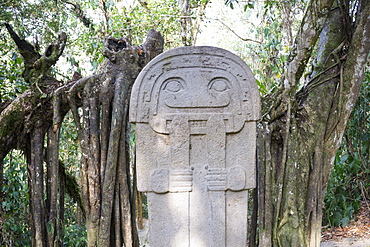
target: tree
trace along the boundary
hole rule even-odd
[[[9,25],[5,25],[17,45],[25,63],[24,78],[32,87],[1,112],[0,119],[2,123],[1,136],[2,158],[24,138],[30,181],[30,204],[32,220],[33,246],[51,246],[59,242],[57,206],[59,179],[59,161],[58,157],[59,141],[59,130],[62,119],[70,108],[73,114],[82,151],[81,179],[83,208],[85,212],[89,246],[105,246],[116,245],[137,246],[138,242],[131,200],[132,194],[129,180],[128,153],[125,141],[129,90],[140,70],[148,61],[163,50],[163,38],[158,32],[151,30],[145,43],[139,46],[132,46],[127,39],[105,38],[105,55],[108,59],[102,72],[93,76],[74,80],[60,87],[58,81],[50,75],[50,68],[62,54],[67,38],[63,32],[58,40],[49,46],[43,55],[36,52],[33,46],[17,35]],[[44,199],[44,171],[43,167],[44,139],[47,132],[48,141],[46,161],[48,165],[47,196],[46,205]],[[38,109],[37,104],[46,107],[42,111]],[[83,109],[82,117],[78,111],[81,105]]]
[[[358,213],[362,202],[369,200],[369,174],[370,170],[368,165],[370,156],[369,148],[370,146],[369,138],[370,116],[370,106],[369,102],[370,96],[370,75],[369,71],[365,71],[365,79],[362,86],[360,94],[347,125],[340,148],[338,151],[334,161],[334,166],[329,180],[327,192],[325,196],[325,209],[323,223],[330,226],[346,226],[350,221],[352,217]]]
[[[286,64],[283,77],[277,90],[263,98],[262,118],[258,128],[258,200],[259,246],[319,246],[323,203],[324,194],[337,149],[338,149],[349,115],[356,101],[363,79],[363,74],[370,48],[369,16],[370,6],[369,1],[351,1],[311,0],[308,5],[302,22]],[[311,71],[306,77],[302,78],[311,56],[315,56]],[[304,82],[300,88],[301,78]]]
[[[178,3],[181,9],[181,15],[180,19],[181,29],[181,36],[182,44],[185,46],[195,45],[198,32],[199,34],[199,27],[201,23],[207,4],[211,1],[207,0],[195,1],[184,0],[180,0]],[[195,12],[197,16],[191,16]]]

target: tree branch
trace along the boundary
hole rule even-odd
[[[66,44],[67,39],[67,35],[63,32],[61,33],[60,33],[57,40],[52,44],[47,47],[45,51],[43,56],[37,61],[37,65],[35,65],[35,67],[39,66],[48,69],[56,63],[59,58],[62,54]]]
[[[60,0],[65,3],[73,6],[74,8],[74,12],[77,18],[82,22],[84,26],[93,30],[94,28],[93,22],[87,17],[81,8],[81,6],[77,3],[73,3],[67,0]]]
[[[147,37],[144,43],[138,46],[139,51],[141,50],[144,53],[139,52],[139,63],[140,67],[142,68],[152,59],[158,55],[163,52],[164,39],[161,34],[153,29],[150,29],[148,33]]]
[[[142,0],[138,0],[139,4],[143,7],[148,14],[151,14],[151,12],[149,8],[148,7],[148,3]]]
[[[287,59],[287,64],[284,69],[284,74],[281,79],[279,88],[271,95],[265,98],[263,103],[266,107],[262,107],[262,115],[268,117],[268,121],[270,122],[278,118],[286,113],[289,106],[294,106],[295,108],[297,104],[293,104],[289,101],[296,101],[295,96],[300,83],[300,79],[302,76],[315,46],[327,19],[328,13],[332,7],[334,0],[312,0],[307,8],[300,27],[295,39],[293,47]],[[272,98],[274,101],[270,102]]]
[[[199,5],[198,10],[197,16],[195,20],[195,22],[191,31],[191,35],[193,39],[193,44],[195,44],[197,39],[197,36],[199,32],[200,26],[204,16],[205,10],[207,6],[207,5],[210,1],[211,0],[207,0],[205,1]]]
[[[306,67],[308,61],[311,56],[314,47],[316,43],[327,18],[327,14],[333,4],[334,0],[312,0],[310,4],[307,9],[304,17],[302,21],[294,43],[293,48],[290,53],[288,59],[288,64],[285,70],[284,77],[282,81],[282,86],[287,89],[291,89],[291,96],[293,97],[296,90],[299,85],[299,81],[303,74]]]
[[[364,71],[370,51],[370,1],[362,0],[359,5],[354,33],[353,34],[348,49],[345,62],[341,68],[340,88],[338,90],[338,109],[331,109],[335,112],[338,112],[338,121],[334,127],[330,137],[337,141],[339,146],[342,131],[345,127],[348,119],[356,102],[364,77]]]
[[[50,67],[54,65],[61,55],[65,47],[67,39],[67,35],[63,32],[59,34],[58,39],[47,48],[42,56],[38,53],[32,45],[25,40],[20,38],[14,31],[9,24],[5,23],[5,25],[9,33],[16,44],[24,60],[25,67],[22,75],[26,82],[30,83],[33,87],[35,84],[39,91],[41,91],[37,84],[42,81],[53,84],[58,84],[58,81],[52,77],[48,75]]]
[[[103,13],[105,22],[104,23],[105,30],[103,31],[107,32],[109,29],[109,15],[107,7],[106,2],[105,0],[99,0],[99,5],[101,9],[101,10]]]
[[[262,42],[255,40],[247,38],[244,38],[239,35],[231,28],[225,23],[222,20],[218,19],[212,19],[208,18],[206,19],[217,21],[219,22],[230,31],[236,36],[243,41],[248,42],[254,42],[260,44],[262,44]]]
[[[17,35],[19,34],[15,33],[11,26],[7,23],[4,23],[4,24],[10,35],[16,44],[20,53],[25,60],[25,64],[27,63],[31,63],[35,61],[41,57],[41,56],[35,49],[33,45],[32,45],[24,39],[22,39]]]

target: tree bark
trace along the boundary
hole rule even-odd
[[[31,88],[0,112],[0,155],[1,161],[11,149],[21,148],[26,150],[29,176],[32,237],[34,246],[57,246],[62,244],[58,241],[63,237],[59,221],[63,219],[64,189],[81,204],[81,208],[86,217],[86,226],[88,234],[88,246],[139,246],[136,229],[135,214],[132,206],[133,200],[130,178],[126,125],[130,92],[132,84],[140,71],[150,60],[163,51],[164,40],[158,32],[150,30],[146,40],[141,46],[132,46],[128,40],[123,38],[119,39],[108,37],[105,42],[105,56],[109,59],[105,61],[103,71],[96,75],[71,81],[63,85],[49,75],[50,68],[57,60],[62,53],[66,42],[66,34],[61,34],[56,42],[50,45],[42,56],[28,42],[19,38],[9,25],[5,25],[18,47],[24,59],[25,69],[23,76]],[[73,114],[82,151],[81,178],[81,198],[72,181],[66,174],[58,160],[59,130],[64,116],[70,108]],[[48,130],[47,181],[44,180],[44,137]],[[47,200],[44,199],[44,185],[46,185]],[[78,111],[82,106],[82,118]],[[61,205],[57,205],[58,197]]]
[[[181,11],[180,21],[181,31],[181,41],[184,46],[188,46],[195,45],[198,32],[199,34],[199,28],[204,15],[205,10],[207,5],[210,1],[209,0],[201,1],[198,3],[187,0],[179,0],[178,4]],[[196,15],[194,19],[194,14]]]
[[[144,65],[163,50],[163,38],[158,33],[151,29],[145,43],[139,46],[132,46],[128,40],[123,38],[118,39],[111,37],[106,37],[104,54],[108,59],[102,72],[96,75],[78,80],[71,89],[69,95],[70,105],[76,125],[81,146],[83,159],[81,170],[81,184],[84,204],[87,214],[86,222],[88,233],[88,246],[109,246],[113,245],[120,246],[138,246],[138,242],[134,212],[131,206],[133,192],[130,188],[130,172],[128,168],[128,149],[126,143],[126,118],[131,87],[136,77]],[[83,114],[80,118],[77,102],[82,101]]]
[[[35,128],[31,130],[30,137],[30,149],[27,149],[27,157],[30,157],[27,161],[27,167],[29,172],[30,190],[30,201],[32,221],[32,227],[34,230],[33,246],[42,247],[47,245],[46,240],[47,238],[45,220],[46,222],[46,210],[44,198],[44,191],[43,150],[44,139],[47,127],[40,120],[35,124]]]
[[[60,222],[58,211],[58,205],[59,185],[60,181],[59,174],[59,134],[60,130],[58,127],[55,131],[51,128],[49,128],[47,136],[48,141],[47,146],[47,181],[46,185],[47,195],[47,211],[48,213],[46,221],[47,227],[47,236],[48,246],[60,246],[59,232],[60,228],[59,226]],[[59,204],[59,207],[63,207],[63,204]]]
[[[296,50],[293,49],[286,68],[285,77],[277,96],[267,97],[263,100],[263,118],[258,127],[258,158],[259,172],[258,176],[259,192],[259,246],[319,246],[321,238],[321,225],[323,202],[326,187],[336,152],[339,146],[347,120],[355,102],[363,79],[363,71],[370,48],[370,24],[369,20],[370,2],[361,0],[356,18],[356,26],[353,32],[351,22],[345,22],[349,19],[348,13],[340,6],[332,6],[332,1],[311,1],[295,44]],[[301,90],[297,92],[299,81],[318,37],[320,35],[316,60],[314,64],[312,73],[306,79],[305,84]],[[320,23],[326,25],[320,27]]]
[[[50,125],[52,118],[51,98],[47,96],[59,86],[59,82],[49,75],[50,67],[54,65],[62,53],[66,43],[66,36],[63,32],[54,43],[49,46],[43,55],[39,54],[34,47],[15,33],[9,24],[4,24],[16,44],[24,60],[25,68],[22,74],[25,80],[30,85],[30,89],[23,94],[6,107],[0,114],[0,120],[1,124],[0,133],[0,155],[1,161],[10,150],[15,148],[19,148],[26,151],[29,184],[32,238],[32,242],[33,246],[48,246],[46,220],[50,214],[44,200],[44,139],[46,132]],[[52,208],[52,215],[56,214],[54,208]],[[49,195],[55,197],[54,192]]]

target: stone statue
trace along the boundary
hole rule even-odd
[[[249,68],[239,57],[223,49],[213,47],[201,46],[199,47],[183,47],[170,50],[156,57],[140,73],[133,87],[130,106],[130,121],[136,124],[136,146],[138,191],[147,192],[150,230],[150,245],[154,247],[167,246],[178,247],[182,246],[203,247],[246,246],[247,229],[248,189],[255,187],[256,181],[255,155],[256,151],[256,121],[259,117],[260,107],[260,98],[255,80]]]

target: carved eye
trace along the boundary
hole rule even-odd
[[[227,90],[229,88],[228,85],[227,81],[226,80],[221,78],[217,78],[217,79],[212,80],[210,84],[209,88],[214,90],[218,92],[222,92]]]
[[[166,84],[164,89],[170,92],[177,92],[184,88],[183,87],[180,81],[178,80],[171,80]]]

